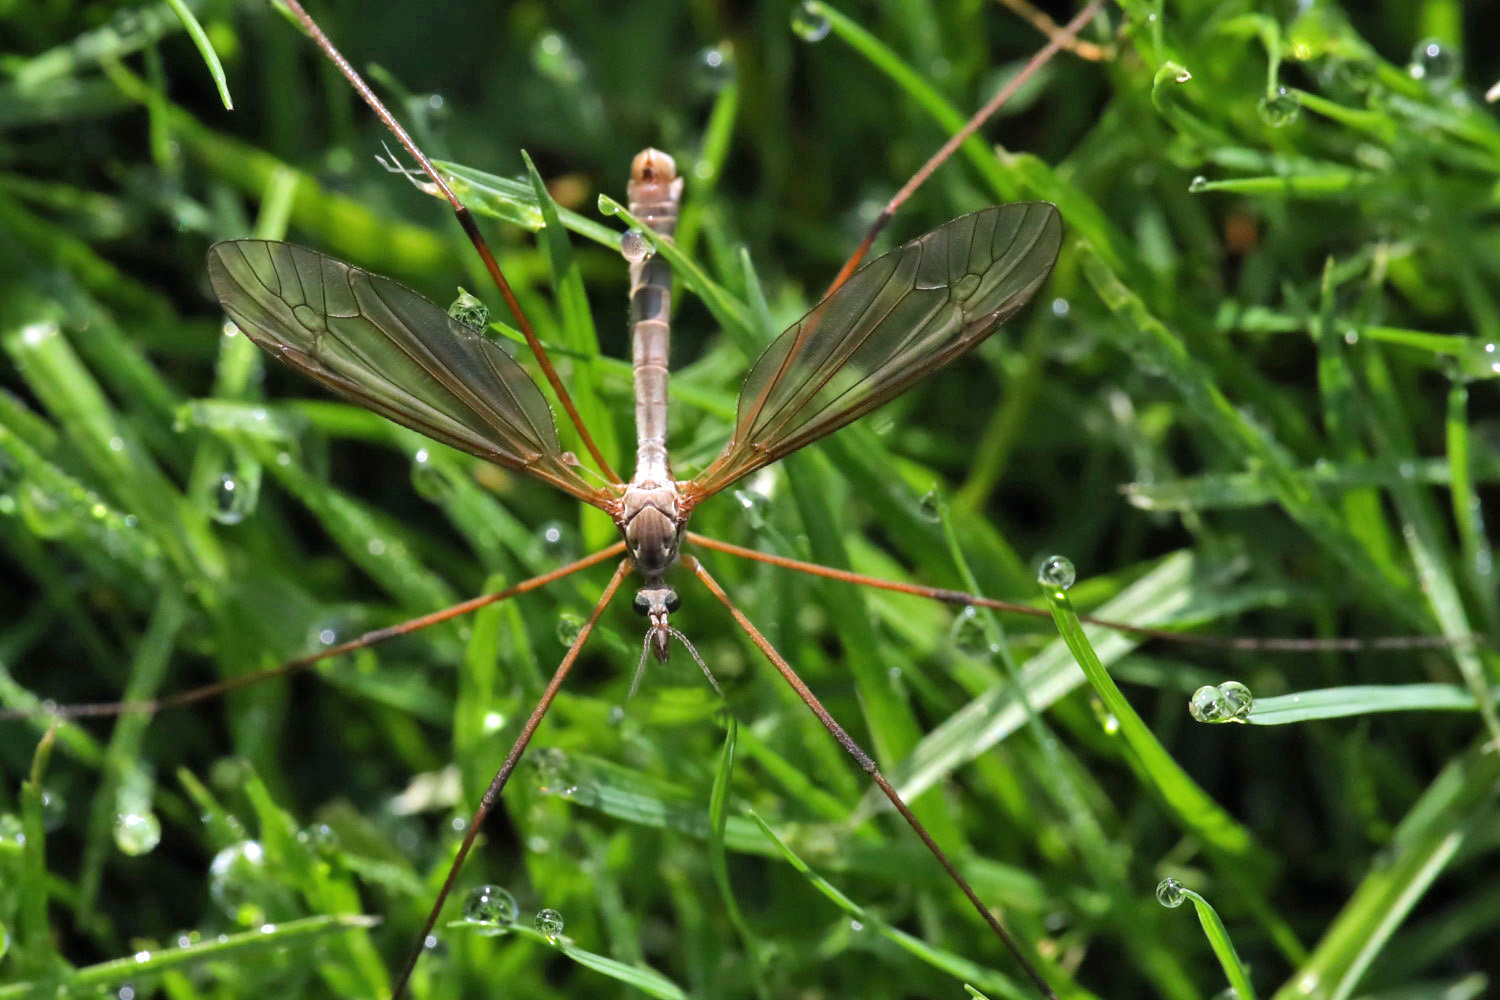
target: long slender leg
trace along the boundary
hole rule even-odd
[[[563,408],[580,435],[585,447],[612,484],[622,481],[599,450],[497,262],[482,236],[472,215],[399,122],[385,106],[297,0],[284,1],[310,36],[412,157],[418,162],[451,206],[458,221],[483,261],[486,269],[507,305],[526,341]]]
[[[592,612],[565,655],[517,738],[483,795],[472,818],[438,895],[426,919],[415,946],[396,979],[391,1000],[400,1000],[445,902],[455,883],[460,870],[488,813],[498,799],[538,726],[544,717],[594,626],[614,596],[631,565],[628,560],[622,560]]]
[[[685,554],[681,560],[729,611],[737,623],[825,727],[881,790],[989,926],[1009,950],[1045,998],[1056,998],[1056,993],[1021,951],[1016,942],[915,816],[896,790],[880,772],[876,763],[853,739],[832,716],[780,654],[737,607],[696,558]]]
[[[1065,34],[1055,21],[1028,0],[999,0],[1002,4],[1027,21],[1040,32],[1050,38]],[[1061,46],[1081,59],[1097,62],[1107,60],[1113,57],[1113,48],[1066,36]]]
[[[1061,49],[1069,45],[1081,29],[1103,5],[1104,0],[1093,0],[1063,28],[1051,36],[1047,44],[1034,55],[1016,76],[1006,83],[996,95],[975,113],[967,123],[945,142],[890,200],[878,215],[859,245],[843,266],[825,293],[825,297],[841,286],[855,271],[881,232],[899,208],[952,154],[958,147],[981,127],[997,111],[1049,60]]]
[[[1449,647],[1453,641],[1441,636],[1397,636],[1337,639],[1241,637],[1204,635],[1131,624],[1080,614],[1082,622],[1146,638],[1219,649],[1299,652],[1354,651]],[[812,575],[931,599],[957,605],[983,607],[1030,617],[1051,619],[1047,610],[947,589],[884,579],[758,551],[714,539],[689,531],[684,537],[690,544]],[[1483,642],[1483,636],[1472,636],[1470,641]]]
[[[52,706],[45,710],[0,710],[0,720],[25,718],[37,715],[66,718],[101,717],[140,713],[150,713],[195,703],[273,678],[295,673],[323,660],[359,650],[394,637],[407,634],[538,588],[579,571],[622,555],[625,547],[622,541],[576,561],[492,594],[482,595],[441,610],[368,632],[350,640],[274,667],[195,688],[162,698],[138,702],[118,702]]]

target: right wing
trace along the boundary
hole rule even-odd
[[[1061,246],[1061,218],[1054,205],[1038,202],[991,207],[951,221],[867,263],[847,281],[769,345],[751,369],[740,392],[734,436],[711,465],[687,485],[688,504],[696,504],[753,471],[824,436],[891,400],[919,379],[976,346],[1029,300],[1050,273]]]
[[[462,326],[440,307],[397,282],[293,244],[247,239],[218,242],[209,249],[207,264],[211,283],[226,313],[253,342],[283,362],[373,412],[482,459],[541,479],[606,511],[615,499],[608,489],[587,483],[562,449],[550,409],[532,377],[497,345]]]

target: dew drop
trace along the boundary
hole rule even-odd
[[[20,335],[21,343],[28,347],[35,347],[60,334],[60,327],[53,321],[45,321],[37,323],[31,324],[23,328]]]
[[[1066,318],[1069,314],[1071,310],[1070,302],[1064,298],[1055,298],[1052,302],[1050,307],[1053,315],[1057,318]]]
[[[44,831],[49,833],[58,829],[66,818],[67,809],[65,800],[59,793],[44,787],[41,792],[41,810],[43,827]]]
[[[298,840],[322,855],[332,855],[339,849],[340,843],[337,832],[328,823],[317,823],[298,832]]]
[[[1277,93],[1262,98],[1258,105],[1258,112],[1263,122],[1271,127],[1278,128],[1293,124],[1301,115],[1301,101],[1285,88],[1278,88]]]
[[[0,813],[0,849],[19,848],[25,845],[26,837],[21,819],[13,814],[5,813]]]
[[[550,939],[554,939],[561,935],[565,925],[562,915],[556,910],[551,908],[544,908],[536,913],[533,923],[534,928],[539,932],[545,935]]]
[[[584,79],[585,65],[566,38],[555,31],[548,31],[539,37],[532,50],[532,65],[544,76],[558,83],[566,85],[576,85]]]
[[[946,506],[938,490],[934,488],[926,492],[918,501],[917,510],[918,516],[929,523],[940,523],[943,519],[946,512]]]
[[[974,657],[987,657],[998,651],[991,643],[976,609],[971,606],[963,609],[955,619],[950,631],[950,640],[956,649],[964,655]]]
[[[466,899],[462,910],[464,921],[475,926],[480,933],[491,936],[506,932],[515,922],[519,914],[519,908],[513,896],[503,887],[487,883],[472,890]]]
[[[766,495],[754,490],[742,489],[734,491],[734,497],[746,514],[746,519],[752,528],[758,530],[765,528],[767,523],[767,516],[770,506],[770,500]]]
[[[1185,898],[1183,884],[1174,878],[1165,878],[1157,886],[1155,892],[1157,900],[1162,906],[1169,908],[1176,908],[1183,904]]]
[[[1463,375],[1473,378],[1492,378],[1500,375],[1500,346],[1493,342],[1475,340],[1466,345],[1456,356],[1457,367]]]
[[[1190,71],[1184,68],[1174,77],[1174,82],[1180,84],[1184,84],[1192,80],[1192,75]]]
[[[266,862],[263,848],[257,841],[246,840],[223,849],[212,860],[209,871],[209,889],[211,898],[223,911],[242,925],[255,926],[265,922],[264,912],[257,902],[259,884],[263,877]]]
[[[160,821],[152,811],[132,811],[116,814],[113,835],[116,846],[124,854],[132,857],[145,855],[154,850],[161,840],[161,828]]]
[[[1452,83],[1460,73],[1461,62],[1458,49],[1435,38],[1428,38],[1418,43],[1414,48],[1408,70],[1412,78],[1424,80],[1435,87],[1441,87]]]
[[[564,612],[558,616],[556,628],[556,635],[559,642],[565,646],[572,646],[582,631],[586,620],[582,616],[569,612]]]
[[[536,530],[536,542],[541,559],[559,562],[568,561],[573,558],[576,545],[575,534],[570,525],[560,520],[551,520],[543,523]]]
[[[620,238],[620,248],[622,256],[630,263],[640,263],[650,259],[654,254],[654,247],[644,234],[639,229],[632,229],[623,233]]]
[[[791,26],[793,33],[806,42],[817,43],[828,36],[831,26],[830,21],[821,11],[821,5],[813,2],[803,2],[792,13]]]
[[[59,538],[68,533],[72,526],[72,520],[54,495],[33,483],[25,481],[17,492],[17,506],[23,522],[28,530],[38,538],[47,539]]]
[[[702,92],[708,94],[717,93],[734,80],[735,72],[732,46],[727,41],[718,45],[707,47],[701,50],[696,57],[693,78],[695,86]]]
[[[478,332],[484,330],[488,323],[488,307],[479,299],[460,287],[459,293],[448,309],[448,316],[470,331]]]
[[[1211,685],[1204,685],[1196,690],[1190,698],[1188,706],[1191,717],[1200,723],[1217,723],[1225,721],[1228,709],[1218,687]]]
[[[1189,193],[1201,193],[1208,190],[1209,180],[1206,176],[1198,175],[1192,178],[1188,186]]]
[[[411,469],[411,479],[414,491],[423,498],[431,502],[440,504],[452,499],[453,487],[443,469],[435,463],[429,450],[425,447],[417,449],[413,454]]]
[[[1345,86],[1353,90],[1362,91],[1369,89],[1377,79],[1377,68],[1373,61],[1365,59],[1346,59],[1338,62],[1335,67],[1335,78]]]
[[[1045,587],[1066,590],[1070,588],[1076,580],[1076,570],[1072,562],[1066,556],[1054,555],[1043,560],[1038,571],[1038,582]]]
[[[1254,706],[1254,698],[1249,688],[1239,681],[1226,681],[1218,686],[1218,691],[1224,707],[1228,715],[1227,721],[1242,723],[1247,722]]]
[[[215,521],[225,525],[235,525],[241,523],[255,508],[258,492],[248,479],[242,478],[227,472],[221,474],[213,489],[210,501],[209,512]]]

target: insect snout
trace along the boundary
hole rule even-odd
[[[633,605],[635,612],[650,619],[648,638],[651,651],[658,661],[666,663],[672,631],[668,621],[669,615],[680,607],[680,599],[672,588],[664,586],[649,586],[641,589],[636,595]]]

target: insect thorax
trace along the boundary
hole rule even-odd
[[[686,513],[680,502],[676,485],[671,482],[643,481],[629,485],[621,500],[616,522],[626,542],[631,557],[642,576],[649,582],[658,582],[677,558],[680,538],[686,522]]]

